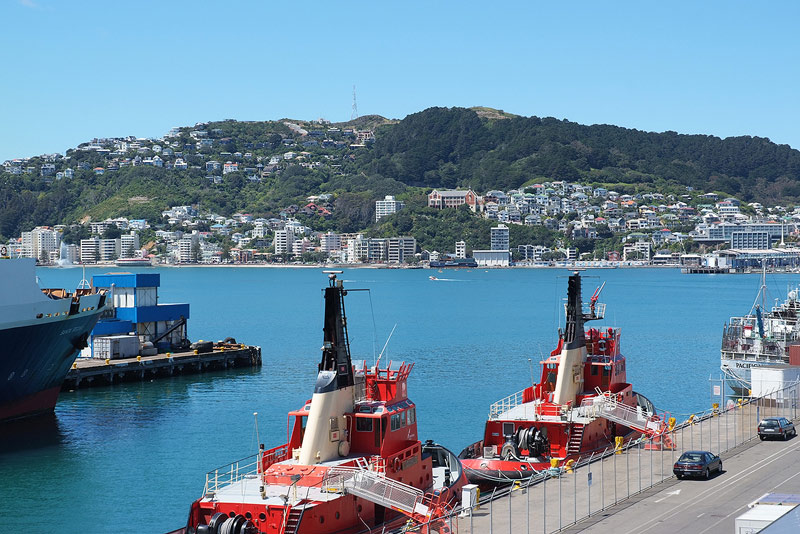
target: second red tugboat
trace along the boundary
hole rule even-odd
[[[566,323],[564,331],[559,330],[558,346],[542,364],[542,373],[540,382],[493,404],[485,428],[484,438],[463,450],[460,456],[470,482],[486,486],[500,485],[527,478],[552,467],[557,467],[615,445],[615,438],[629,439],[643,434],[658,436],[658,446],[669,447],[668,436],[661,436],[666,429],[663,416],[657,417],[652,402],[635,392],[626,379],[626,361],[620,350],[620,330],[616,328],[584,329],[584,322],[604,318],[605,305],[597,302],[602,286],[595,291],[587,307],[581,301],[581,273],[576,272],[569,277],[566,307]]]
[[[399,526],[409,520],[420,528],[418,532],[450,532],[442,517],[456,504],[466,480],[459,460],[452,452],[431,442],[421,443],[418,438],[415,405],[407,397],[407,380],[413,365],[402,364],[396,369],[353,365],[351,361],[344,304],[346,291],[334,272],[329,272],[330,284],[324,291],[325,311],[322,357],[313,397],[299,409],[289,413],[287,443],[268,450],[261,449],[256,456],[208,473],[203,497],[192,503],[187,526],[177,532],[189,534],[312,534],[379,532],[385,527]]]

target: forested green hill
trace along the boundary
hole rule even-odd
[[[288,205],[305,205],[307,196],[332,192],[331,218],[308,221],[316,228],[352,231],[367,229],[379,235],[389,230],[374,225],[374,201],[390,194],[419,199],[430,188],[471,187],[480,193],[493,189],[506,190],[549,179],[605,184],[624,192],[657,190],[666,193],[684,193],[688,186],[700,191],[715,191],[768,205],[792,203],[800,199],[800,151],[756,137],[717,138],[712,136],[646,132],[607,125],[588,126],[551,118],[521,117],[485,108],[431,108],[394,122],[377,116],[362,117],[353,123],[322,125],[300,121],[245,122],[221,121],[183,128],[177,137],[149,143],[171,146],[190,167],[180,170],[141,165],[115,168],[112,160],[131,159],[138,151],[114,155],[78,149],[68,151],[67,157],[56,161],[57,170],[75,168],[74,178],[57,180],[41,177],[42,158],[33,158],[22,164],[33,169],[29,174],[0,173],[0,236],[12,237],[34,226],[76,222],[86,217],[128,216],[158,222],[162,210],[174,204],[193,204],[226,216],[238,211],[260,216],[275,216]],[[408,215],[384,222],[411,234],[437,231],[432,226],[439,217],[412,203]],[[206,169],[207,161],[239,161],[241,171],[223,175]],[[352,129],[374,129],[375,139],[364,146]],[[202,146],[191,133],[203,130],[213,146]],[[283,159],[289,151],[302,155],[301,159]],[[107,167],[104,175],[95,174],[94,167]],[[258,164],[275,168],[262,174]],[[467,224],[454,219],[446,224]]]

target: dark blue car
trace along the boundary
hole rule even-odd
[[[707,451],[688,451],[683,453],[673,467],[673,472],[678,479],[682,479],[685,476],[700,477],[708,479],[712,472],[721,473],[723,468],[721,459],[717,456]]]

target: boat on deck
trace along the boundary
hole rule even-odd
[[[322,355],[312,398],[288,414],[287,443],[265,450],[262,444],[256,455],[207,474],[203,496],[192,504],[186,526],[175,532],[189,534],[310,534],[379,532],[411,522],[422,532],[449,532],[443,518],[456,505],[466,478],[456,454],[436,444],[418,440],[416,407],[407,394],[407,381],[414,364],[403,363],[397,368],[352,363],[344,305],[345,290],[335,271],[328,271],[330,282],[324,293],[325,304]]]
[[[671,447],[668,436],[661,437],[666,428],[666,415],[657,416],[652,402],[634,391],[626,376],[626,360],[620,349],[621,332],[619,328],[585,328],[585,322],[604,319],[605,305],[597,302],[603,285],[595,291],[587,306],[581,300],[581,273],[575,272],[568,279],[565,328],[559,331],[558,345],[541,364],[542,369],[540,381],[493,404],[486,422],[483,439],[465,448],[460,454],[469,481],[484,487],[501,485],[535,476],[551,468],[566,466],[645,434],[658,437],[658,446]]]

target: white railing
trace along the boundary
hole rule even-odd
[[[524,390],[521,390],[492,404],[490,407],[489,419],[496,419],[500,415],[517,406],[523,404],[523,394]]]
[[[596,417],[601,417],[640,432],[650,434],[660,430],[664,422],[660,421],[650,421],[650,415],[639,407],[633,407],[617,401],[614,396],[600,395],[583,400],[580,408],[587,416]]]
[[[224,466],[207,473],[204,491],[204,495],[215,493],[224,487],[232,484],[246,478],[254,478],[258,476],[258,471],[259,455],[257,454],[237,461],[227,466]]]
[[[599,320],[604,318],[605,313],[606,305],[605,303],[596,303],[593,308],[590,303],[582,302],[581,310],[583,315],[590,318]]]
[[[389,478],[378,472],[360,467],[339,466],[330,468],[323,483],[323,492],[335,492],[350,493],[374,503],[402,511],[408,514],[418,513],[427,514],[427,509],[421,510],[423,494],[421,490]]]

